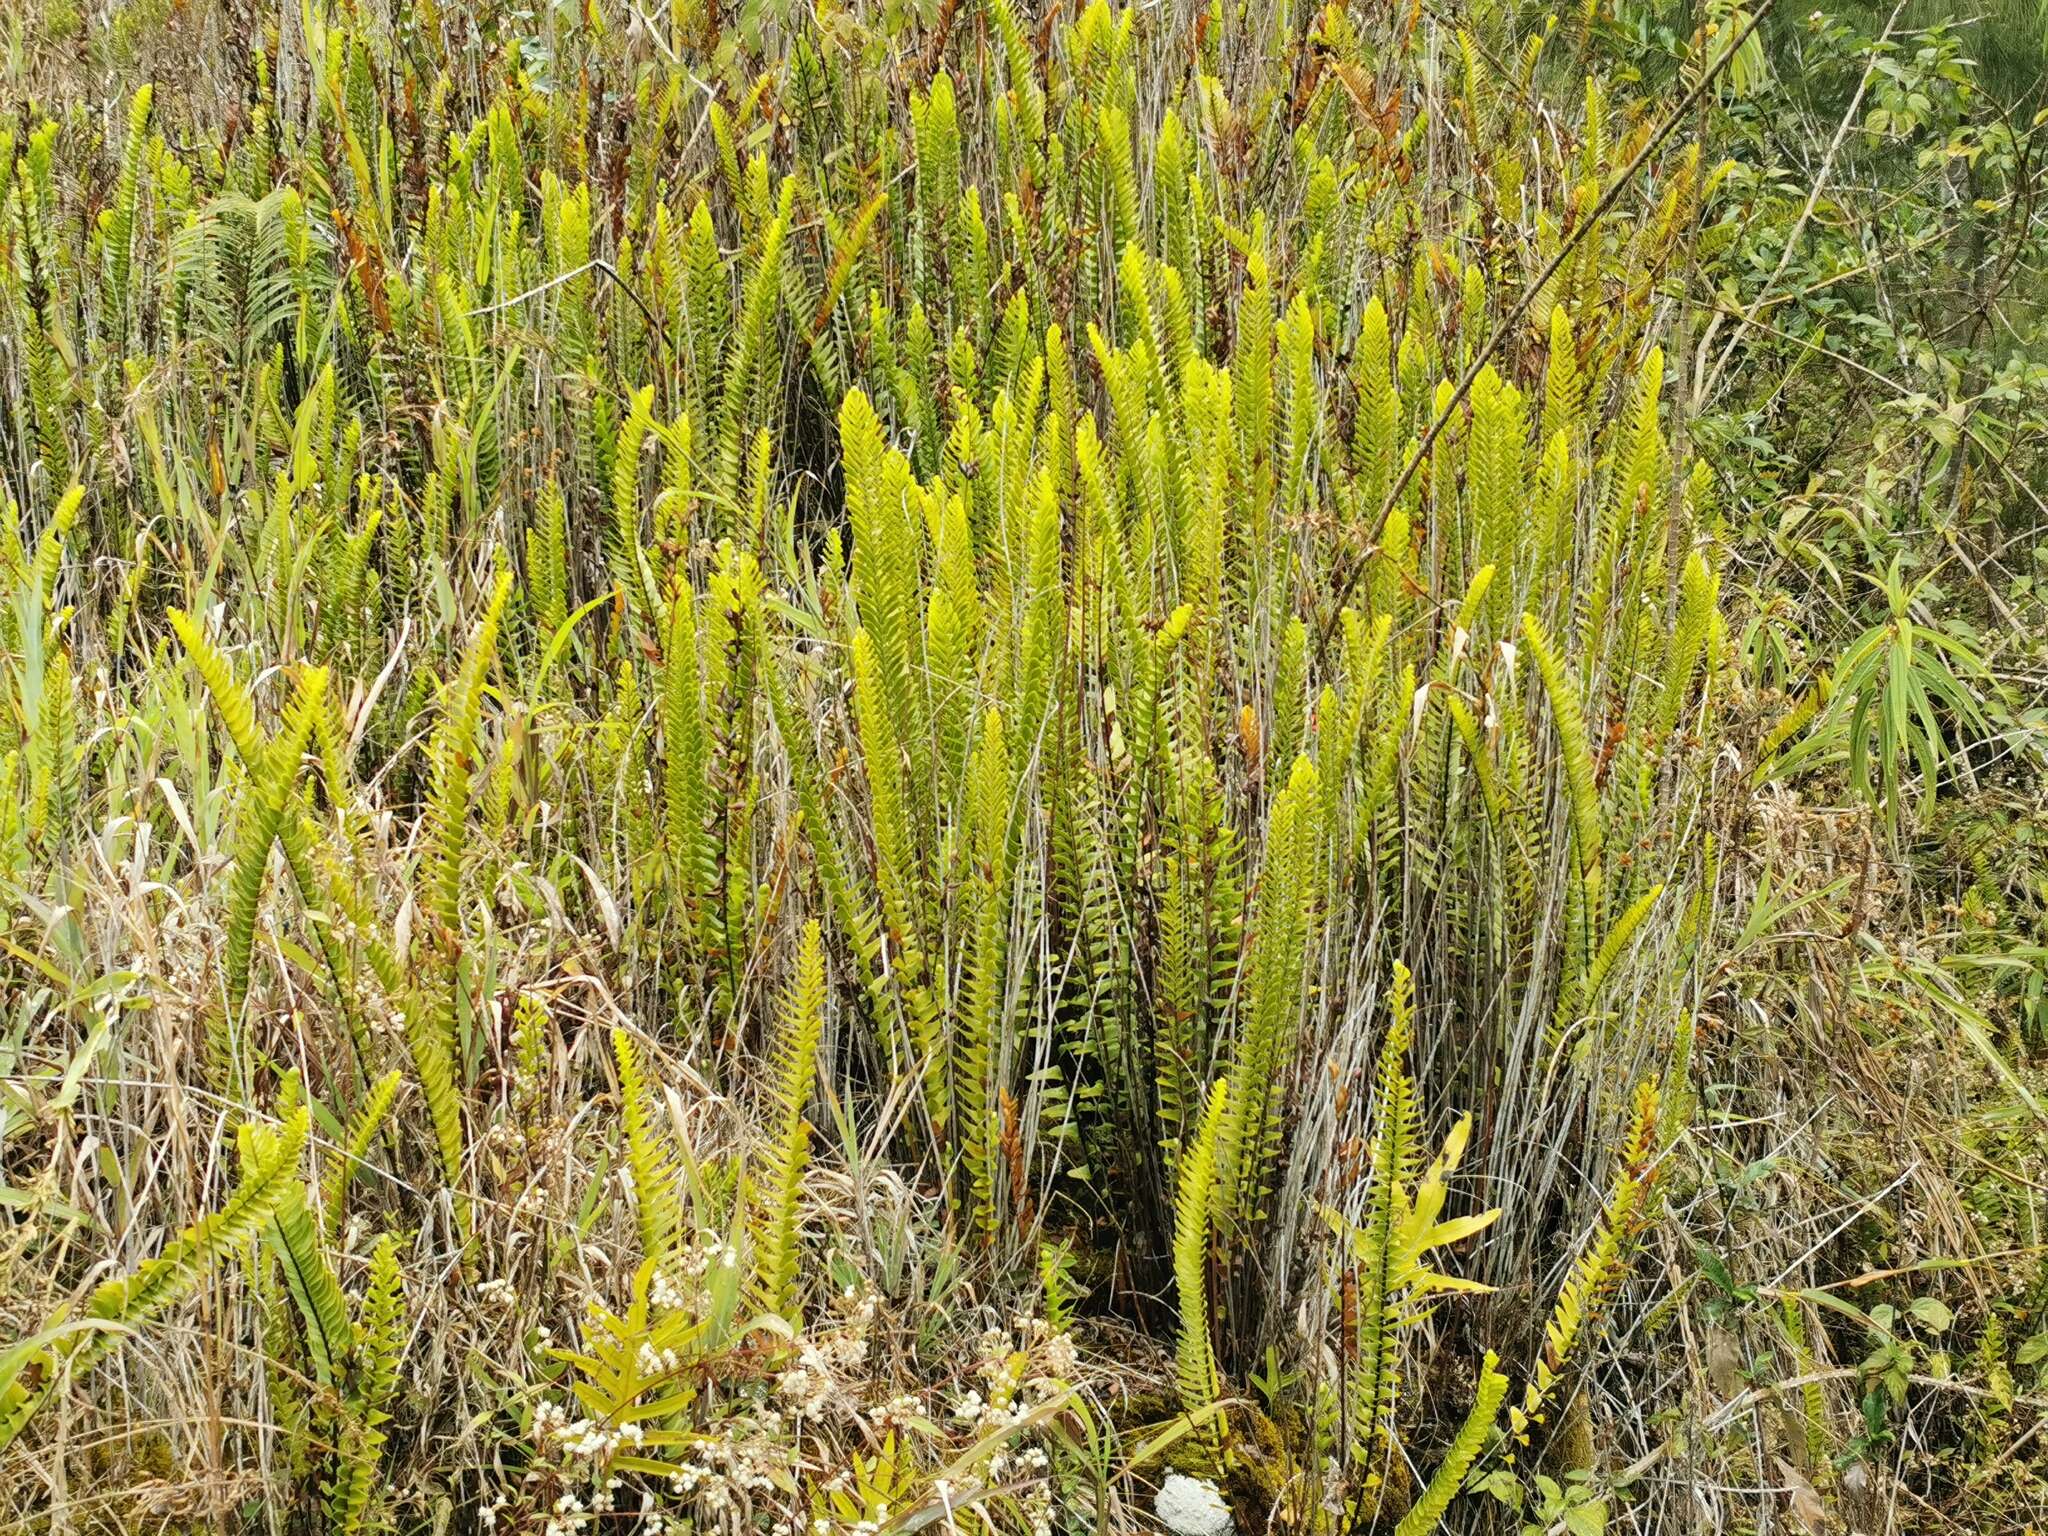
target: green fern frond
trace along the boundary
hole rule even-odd
[[[341,1145],[327,1158],[320,1199],[328,1230],[339,1232],[344,1226],[348,1193],[358,1166],[365,1160],[396,1099],[403,1075],[395,1068],[374,1083],[350,1121]]]
[[[814,920],[805,925],[793,977],[783,999],[773,1060],[771,1112],[777,1121],[770,1159],[754,1182],[767,1193],[767,1201],[754,1209],[755,1237],[754,1271],[756,1292],[761,1308],[793,1322],[797,1321],[798,1199],[809,1157],[810,1126],[804,1115],[817,1073],[817,1052],[822,1031],[825,997],[825,968],[820,925]]]
[[[1601,878],[1603,833],[1594,761],[1579,695],[1579,684],[1553,648],[1534,615],[1524,615],[1523,630],[1550,705],[1553,723],[1558,734],[1579,874],[1590,906],[1596,901]]]
[[[450,682],[444,701],[444,712],[430,750],[434,781],[426,815],[426,910],[450,936],[461,932],[460,880],[465,844],[464,830],[476,764],[477,742],[486,680],[496,654],[499,629],[510,591],[510,572],[501,572],[456,677]]]
[[[1413,1031],[1413,980],[1406,966],[1396,959],[1390,995],[1390,1019],[1379,1058],[1376,1092],[1376,1133],[1359,1249],[1353,1256],[1359,1275],[1356,1336],[1357,1356],[1351,1399],[1355,1457],[1380,1453],[1391,1442],[1399,1362],[1393,1306],[1395,1284],[1394,1229],[1404,1188],[1413,1176],[1417,1155],[1419,1109],[1405,1062]]]
[[[254,703],[247,689],[237,679],[228,661],[206,638],[197,623],[181,610],[170,608],[165,615],[201,677],[229,733],[229,737],[246,770],[255,774],[268,757],[268,750],[256,724]]]
[[[351,1391],[335,1451],[334,1473],[324,1487],[329,1528],[338,1536],[355,1536],[371,1527],[390,1413],[388,1405],[395,1392],[407,1333],[406,1302],[396,1238],[387,1232],[372,1251],[368,1282],[361,1302]]]
[[[1221,1131],[1218,1153],[1219,1225],[1228,1220],[1241,1238],[1262,1213],[1266,1174],[1276,1153],[1286,1089],[1285,1074],[1295,1042],[1294,1025],[1304,1000],[1303,976],[1318,889],[1312,875],[1319,849],[1320,783],[1314,766],[1304,757],[1296,760],[1287,787],[1275,798],[1268,823],[1265,861],[1260,873],[1254,933],[1242,980],[1244,1003],[1231,1077],[1230,1114]]]
[[[120,170],[112,206],[102,214],[102,231],[108,263],[107,282],[108,310],[125,319],[134,254],[134,235],[148,136],[148,127],[153,101],[153,86],[144,83],[130,99]]]
[[[249,788],[244,820],[238,831],[230,883],[230,898],[225,941],[225,970],[230,1013],[238,1012],[247,997],[256,925],[270,856],[286,816],[295,816],[294,797],[298,768],[323,708],[327,676],[325,669],[311,668],[301,673],[296,696],[278,737],[271,743]]]
[[[1216,1159],[1219,1136],[1229,1101],[1228,1080],[1220,1079],[1212,1085],[1196,1131],[1179,1164],[1173,1256],[1180,1325],[1176,1355],[1176,1384],[1184,1412],[1204,1415],[1214,1406],[1220,1391],[1211,1338],[1207,1286],[1211,1208],[1215,1197]],[[1213,1445],[1220,1437],[1212,1424],[1202,1429],[1203,1438]]]
[[[974,753],[969,790],[973,832],[973,925],[960,1028],[956,1033],[953,1096],[967,1168],[974,1219],[985,1241],[993,1241],[996,1225],[994,1157],[998,1131],[991,1119],[991,1086],[1000,1046],[1000,1030],[1008,981],[1007,945],[1011,916],[1009,868],[1011,767],[1000,714],[991,708],[984,717]]]
[[[1484,1355],[1471,1408],[1423,1491],[1397,1525],[1396,1536],[1429,1536],[1438,1529],[1448,1508],[1492,1434],[1499,1409],[1510,1385],[1506,1376],[1497,1369],[1498,1359],[1491,1350]]]
[[[283,1273],[287,1290],[299,1312],[307,1356],[320,1387],[334,1388],[353,1346],[354,1332],[348,1304],[325,1254],[322,1237],[307,1198],[311,1192],[295,1181],[281,1194],[265,1233],[266,1243]]]
[[[757,400],[768,395],[779,356],[772,335],[780,302],[783,250],[792,212],[795,183],[793,177],[783,182],[776,214],[764,235],[756,263],[746,282],[740,312],[725,357],[719,413],[719,487],[732,505],[740,494],[747,434],[744,429]]]
[[[670,624],[662,658],[661,693],[663,820],[671,875],[688,930],[695,930],[699,898],[705,887],[711,859],[706,832],[709,821],[709,744],[704,705],[705,685],[694,594],[687,581],[677,583],[669,604]]]
[[[104,1283],[94,1292],[80,1318],[82,1330],[62,1334],[33,1355],[34,1370],[20,1369],[0,1392],[0,1450],[10,1444],[65,1377],[79,1378],[115,1347],[118,1340],[191,1291],[221,1258],[238,1250],[260,1229],[289,1189],[297,1187],[298,1167],[310,1124],[310,1113],[303,1104],[274,1132],[251,1144],[251,1154],[244,1159],[241,1183],[227,1203],[186,1229],[157,1256],[127,1275]],[[243,1135],[250,1138],[256,1127],[245,1122]]]
[[[1598,1327],[1608,1299],[1625,1275],[1627,1263],[1646,1218],[1658,1147],[1659,1094],[1654,1079],[1638,1085],[1633,1113],[1617,1169],[1591,1237],[1570,1268],[1546,1325],[1544,1349],[1519,1404],[1509,1409],[1510,1432],[1526,1443],[1531,1426],[1544,1422],[1544,1410],[1581,1341]]]
[[[654,1102],[636,1044],[624,1029],[614,1029],[612,1040],[620,1085],[621,1117],[626,1139],[626,1171],[631,1183],[637,1230],[644,1258],[659,1270],[674,1261],[682,1222],[676,1170],[669,1144],[655,1122]]]

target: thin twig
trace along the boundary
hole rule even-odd
[[[1477,377],[1506,337],[1517,333],[1526,314],[1581,241],[1598,226],[1631,183],[1635,175],[1698,102],[1774,8],[1776,0],[1763,0],[1740,32],[1671,111],[1612,182],[1588,216],[1561,243],[1554,255],[1525,289],[1515,307],[1475,354],[1449,399],[1435,417],[1389,489],[1365,541],[1369,545],[1376,541],[1422,462],[1429,454],[1438,436],[1467,397]],[[1355,562],[1323,624],[1318,643],[1319,654],[1325,653],[1341,613],[1365,568],[1362,560]]]
[[[468,311],[467,318],[482,317],[503,311],[593,271],[601,272],[620,288],[642,313],[652,332],[667,349],[669,342],[661,323],[626,279],[604,258],[593,258],[580,266],[551,278],[532,288],[491,305]]]
[[[1706,399],[1720,381],[1744,335],[1767,306],[1771,292],[1788,267],[1804,231],[1818,205],[1840,151],[1859,116],[1860,107],[1876,71],[1879,50],[1887,44],[1908,0],[1899,0],[1881,36],[1871,48],[1868,63],[1827,150],[1799,216],[1788,235],[1776,267],[1738,323],[1696,396]]]

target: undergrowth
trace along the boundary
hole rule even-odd
[[[6,889],[0,1472],[22,1530],[1141,1530],[1169,1468],[1214,1478],[1247,1531],[1756,1529],[1782,1508],[1807,1528],[1967,1528],[2039,1507],[2041,1378],[2042,877],[2035,678],[1940,610],[1938,573],[1866,537],[1856,606],[1806,639],[1766,561],[1818,547],[1756,530],[1760,477],[1747,391],[1783,328],[1701,337],[1689,305],[1755,233],[1753,167],[1721,156],[1769,85],[1761,13],[1711,11],[1659,70],[1597,13],[1021,5],[357,8],[42,13],[12,33],[24,109],[0,135],[6,517],[0,520],[0,888]],[[1941,1145],[1873,1195],[1802,1141],[1857,1077],[1871,1103],[1826,1142],[1834,1158],[1903,1125]],[[1924,843],[1955,846],[1954,931],[1926,928]],[[1896,1048],[1966,1112],[1962,1132],[1880,1058]]]

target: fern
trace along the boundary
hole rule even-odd
[[[1377,293],[1367,303],[1355,352],[1357,403],[1352,435],[1352,473],[1359,489],[1359,506],[1367,515],[1377,516],[1395,474],[1394,458],[1399,449],[1399,403],[1393,379],[1389,324],[1386,308]]]
[[[995,1172],[995,1128],[991,1120],[991,1082],[998,1060],[1008,979],[1007,942],[1011,916],[1009,865],[1011,770],[1001,716],[993,709],[985,714],[975,750],[969,785],[973,862],[971,947],[964,990],[964,1011],[956,1038],[953,1089],[975,1221],[985,1240],[992,1240],[996,1225]]]
[[[444,1178],[450,1188],[459,1188],[467,1155],[455,1038],[456,992],[461,983],[456,951],[461,936],[461,873],[486,674],[495,655],[498,632],[510,589],[509,573],[501,572],[460,669],[444,694],[444,712],[429,751],[434,777],[424,821],[425,910],[440,929],[432,938],[438,950],[438,983],[407,1010],[403,1023],[406,1043],[426,1100]]]
[[[307,1188],[295,1183],[282,1193],[265,1231],[266,1244],[284,1275],[286,1288],[300,1315],[307,1356],[320,1388],[334,1388],[354,1343],[354,1331],[348,1305],[326,1256]],[[244,1154],[260,1156],[261,1131],[257,1132],[258,1149]]]
[[[613,451],[611,477],[613,574],[619,590],[627,594],[630,605],[651,623],[658,612],[645,562],[639,482],[643,447],[654,429],[652,414],[653,386],[647,386],[632,392],[626,421],[620,426]]]
[[[264,765],[269,754],[256,725],[254,703],[225,658],[206,639],[198,625],[186,614],[173,607],[165,614],[205,684],[240,759],[252,775]]]
[[[1438,1528],[1445,1513],[1480,1453],[1484,1450],[1510,1382],[1497,1368],[1497,1357],[1489,1350],[1482,1361],[1472,1406],[1423,1491],[1396,1526],[1396,1536],[1427,1536]]]
[[[230,1012],[238,1011],[247,997],[255,929],[271,852],[287,815],[295,814],[292,805],[298,768],[322,709],[327,676],[325,669],[310,669],[301,675],[296,697],[278,737],[269,746],[250,785],[247,819],[239,830],[230,883],[230,906],[226,932],[225,965]]]
[[[322,1181],[319,1201],[328,1231],[342,1231],[345,1220],[348,1194],[358,1166],[365,1161],[373,1143],[389,1115],[402,1081],[402,1074],[394,1068],[373,1084],[349,1123],[343,1140],[328,1159]]]
[[[654,1485],[728,1405],[764,1334],[803,1326],[817,1083],[846,1085],[845,1125],[944,1208],[877,1229],[878,1282],[915,1278],[931,1231],[969,1245],[977,1296],[1003,1306],[1034,1258],[1054,1324],[1075,1307],[1092,1248],[1168,1247],[1181,1307],[1177,1387],[1213,1450],[1221,1384],[1259,1361],[1315,1411],[1277,1417],[1286,1461],[1328,1471],[1327,1522],[1392,1521],[1410,1439],[1407,1350],[1437,1306],[1474,1286],[1443,1255],[1495,1215],[1452,1207],[1467,1157],[1474,1187],[1511,1184],[1528,1147],[1569,1169],[1595,1148],[1605,1063],[1642,1056],[1678,994],[1662,955],[1714,970],[1714,882],[1744,787],[1721,772],[1720,695],[1785,686],[1796,661],[1768,624],[1735,648],[1720,615],[1714,470],[1674,460],[1663,429],[1660,287],[1703,208],[1710,181],[1619,88],[1560,103],[1525,19],[1321,10],[1305,45],[1276,16],[990,3],[978,30],[947,0],[906,70],[876,69],[839,12],[756,18],[695,1],[617,27],[593,10],[536,43],[521,12],[492,33],[509,70],[477,70],[469,33],[394,35],[381,14],[314,7],[282,83],[275,49],[248,55],[247,111],[165,140],[151,95],[0,124],[0,296],[16,499],[1,530],[0,880],[60,917],[22,974],[66,992],[129,908],[76,899],[87,863],[177,888],[211,877],[221,991],[192,1052],[237,1113],[286,1064],[336,1104],[332,1147],[243,1233],[278,1455],[264,1496],[350,1534],[414,1521],[411,1489],[383,1487],[406,1297],[395,1242],[339,1243],[371,1209],[431,1222],[467,1268],[534,1216],[497,1187],[609,1157],[625,1193],[594,1188],[572,1222],[602,1240],[609,1212],[646,1254],[623,1315],[593,1317],[562,1385],[608,1433],[636,1426],[603,1474]],[[1530,1414],[1542,1414],[1593,1354],[1654,1192],[1639,1148],[1567,1281]],[[733,1114],[700,1162],[674,1138],[648,1040],[671,1040]],[[587,1086],[584,1001],[656,1028],[616,1040],[617,1129],[558,1111]],[[696,1221],[748,1253],[679,1296]],[[1763,774],[1816,760],[1799,710],[1763,741]],[[1474,1111],[1428,1138],[1417,1079],[1470,1092]],[[1464,1434],[1412,1514],[1434,1525],[1471,1466]],[[893,1507],[916,1508],[924,1473],[890,1453]],[[1526,1281],[1527,1244],[1488,1254],[1488,1279]],[[1640,220],[1610,216],[1642,168],[1657,174]],[[1693,1022],[1682,1017],[1666,1081],[1680,1094]],[[1848,687],[1814,733],[1839,745]],[[433,1411],[402,1432],[430,1454]]]
[[[619,1076],[622,1125],[626,1136],[626,1172],[630,1182],[642,1256],[659,1270],[671,1264],[677,1255],[682,1213],[677,1190],[677,1171],[666,1139],[656,1125],[654,1103],[637,1046],[625,1029],[614,1029],[612,1043]]]
[[[125,318],[134,253],[134,236],[154,87],[144,83],[130,100],[120,171],[112,206],[103,213],[101,228],[108,262],[107,281],[107,310]]]
[[[1415,1091],[1404,1062],[1413,1032],[1413,983],[1407,968],[1396,960],[1390,999],[1391,1018],[1381,1050],[1377,1079],[1377,1127],[1366,1199],[1366,1218],[1358,1251],[1357,1362],[1351,1397],[1354,1443],[1359,1450],[1386,1448],[1391,1442],[1399,1362],[1393,1305],[1396,1286],[1394,1232],[1401,1201],[1414,1172],[1419,1140]]]
[[[1597,1328],[1609,1296],[1622,1279],[1632,1247],[1647,1218],[1658,1143],[1659,1096],[1655,1081],[1647,1080],[1638,1086],[1630,1126],[1622,1147],[1619,1165],[1590,1239],[1573,1262],[1546,1323],[1544,1348],[1519,1404],[1509,1407],[1509,1428],[1525,1444],[1532,1426],[1544,1422],[1544,1411],[1568,1365],[1586,1335]]]
[[[395,1237],[388,1233],[381,1237],[371,1255],[369,1279],[359,1307],[351,1386],[335,1453],[335,1469],[325,1488],[327,1519],[336,1536],[354,1536],[371,1527],[391,1400],[395,1392],[407,1333],[406,1300]]]
[[[1220,1394],[1212,1346],[1207,1284],[1211,1208],[1215,1199],[1216,1155],[1221,1130],[1231,1096],[1227,1080],[1219,1079],[1211,1088],[1198,1127],[1179,1164],[1173,1247],[1174,1271],[1179,1312],[1176,1381],[1183,1410],[1191,1415],[1208,1415]],[[1202,1434],[1213,1446],[1220,1437],[1213,1427],[1204,1427]]]
[[[451,681],[444,699],[444,713],[430,750],[434,782],[427,810],[425,855],[427,910],[449,936],[461,933],[461,872],[465,842],[464,831],[475,768],[483,696],[488,672],[494,661],[500,625],[510,591],[510,574],[501,572],[456,676]]]
[[[1277,1151],[1287,1060],[1302,999],[1302,980],[1315,904],[1312,872],[1318,841],[1319,782],[1313,764],[1300,757],[1285,790],[1276,797],[1268,824],[1265,862],[1261,871],[1254,934],[1241,983],[1244,1002],[1231,1079],[1230,1114],[1218,1138],[1218,1217],[1234,1224],[1241,1237],[1262,1212],[1266,1173]]]
[[[866,628],[855,631],[853,643],[854,703],[868,777],[875,849],[875,875],[910,1029],[911,1045],[919,1065],[927,1110],[938,1138],[945,1141],[952,1118],[937,1002],[931,996],[925,974],[925,957],[914,907],[909,824],[902,791],[902,759],[875,645]]]
[[[29,1362],[0,1391],[0,1450],[11,1444],[65,1376],[76,1381],[112,1350],[120,1337],[137,1329],[193,1289],[220,1258],[234,1252],[261,1228],[290,1190],[297,1188],[297,1169],[310,1125],[308,1110],[302,1105],[275,1132],[259,1136],[253,1124],[242,1127],[248,1148],[239,1185],[227,1203],[183,1231],[160,1254],[127,1275],[101,1284],[93,1293],[79,1317],[80,1331],[62,1333],[32,1354]]]
[[[686,581],[677,585],[670,602],[670,624],[663,659],[661,702],[664,830],[673,880],[687,926],[696,926],[698,902],[711,860],[706,837],[708,819],[708,746],[704,707],[704,681],[694,594]]]
[[[825,965],[820,925],[814,920],[805,925],[793,978],[782,1003],[771,1081],[775,1134],[768,1160],[755,1182],[768,1193],[767,1203],[755,1209],[754,1270],[756,1292],[762,1309],[794,1321],[797,1315],[798,1201],[808,1162],[811,1128],[804,1115],[816,1074],[825,999]]]
[[[544,636],[551,637],[561,632],[569,618],[569,593],[568,543],[566,502],[558,483],[551,477],[541,490],[535,521],[526,533],[526,571],[531,594],[530,601],[535,623]]]
[[[720,407],[718,484],[728,499],[739,495],[746,419],[758,396],[767,394],[775,355],[771,350],[771,335],[781,291],[780,270],[792,209],[795,184],[793,179],[784,181],[776,214],[764,236],[754,269],[748,277],[739,316],[726,352]]]
[[[1603,830],[1593,755],[1580,702],[1578,684],[1551,646],[1543,630],[1533,615],[1524,615],[1523,630],[1551,708],[1553,724],[1558,734],[1577,866],[1589,907],[1597,900],[1602,872]]]

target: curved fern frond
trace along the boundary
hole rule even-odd
[[[510,589],[510,571],[500,573],[465,657],[445,696],[445,711],[430,749],[434,783],[426,815],[426,909],[450,935],[460,932],[460,876],[464,847],[463,829],[468,813],[485,681],[495,656],[499,630]]]
[[[996,1063],[1008,979],[1007,944],[1011,914],[1009,869],[1010,761],[1000,713],[988,710],[973,755],[969,793],[973,830],[973,927],[961,1025],[955,1043],[954,1100],[961,1128],[975,1218],[985,1241],[994,1239],[996,1223],[994,1154],[997,1137],[991,1118],[992,1074]]]
[[[335,1231],[341,1230],[346,1213],[347,1196],[358,1165],[364,1161],[395,1100],[402,1081],[402,1073],[394,1068],[373,1085],[349,1125],[341,1146],[329,1157],[322,1180],[320,1201],[328,1228]]]
[[[1519,1404],[1509,1409],[1509,1430],[1525,1443],[1532,1425],[1544,1422],[1544,1409],[1583,1338],[1597,1329],[1608,1299],[1625,1276],[1630,1254],[1648,1216],[1647,1203],[1654,1176],[1659,1133],[1659,1093],[1654,1080],[1646,1080],[1637,1087],[1634,1109],[1617,1169],[1592,1236],[1573,1263],[1546,1324],[1544,1349]]]
[[[1260,874],[1253,936],[1244,964],[1242,1013],[1231,1078],[1230,1113],[1222,1128],[1217,1157],[1218,1221],[1230,1223],[1241,1238],[1263,1213],[1266,1175],[1277,1151],[1286,1085],[1283,1077],[1295,1044],[1293,1027],[1304,1001],[1303,977],[1318,890],[1312,874],[1319,852],[1317,823],[1321,802],[1320,780],[1313,765],[1303,756],[1295,761],[1287,787],[1275,798],[1268,823],[1265,859]]]
[[[170,608],[165,615],[193,663],[228,730],[231,741],[246,770],[255,774],[267,756],[266,744],[256,724],[254,701],[245,686],[238,680],[226,658],[206,638],[198,624],[180,609]]]
[[[1541,625],[1532,614],[1524,614],[1523,630],[1550,705],[1553,722],[1558,734],[1567,790],[1567,802],[1581,880],[1586,887],[1589,909],[1597,897],[1602,869],[1602,825],[1594,760],[1579,695],[1579,685],[1566,664],[1558,657]]]
[[[270,855],[286,815],[295,815],[295,785],[298,768],[324,706],[327,672],[313,667],[301,673],[296,696],[281,731],[261,760],[245,797],[244,819],[238,830],[230,887],[230,900],[225,943],[225,969],[230,1012],[238,1012],[247,997],[255,932]]]
[[[1485,1447],[1509,1385],[1507,1377],[1497,1369],[1498,1357],[1489,1349],[1481,1363],[1475,1398],[1467,1415],[1424,1490],[1396,1527],[1396,1536],[1428,1536],[1437,1530],[1452,1499],[1463,1485],[1471,1467]]]
[[[1382,1044],[1377,1073],[1377,1126],[1366,1199],[1366,1218],[1352,1256],[1359,1274],[1356,1337],[1357,1362],[1351,1397],[1355,1457],[1384,1450],[1392,1438],[1399,1360],[1392,1300],[1397,1282],[1394,1231],[1407,1184],[1413,1179],[1418,1154],[1419,1110],[1405,1060],[1413,1034],[1413,982],[1407,967],[1396,959],[1390,998],[1390,1021]]]
[[[321,1234],[309,1208],[306,1189],[295,1181],[283,1191],[266,1230],[266,1242],[283,1272],[287,1289],[300,1314],[307,1354],[318,1383],[325,1388],[333,1387],[353,1345],[353,1327],[347,1302],[324,1252]]]
[[[388,1233],[380,1238],[370,1260],[370,1274],[360,1308],[360,1327],[357,1332],[352,1391],[348,1396],[346,1417],[336,1445],[334,1473],[324,1487],[329,1528],[337,1536],[358,1536],[370,1526],[390,1414],[388,1405],[395,1391],[406,1337],[405,1297],[396,1237]]]
[[[0,1450],[14,1440],[64,1376],[80,1377],[110,1351],[118,1340],[191,1291],[220,1258],[239,1249],[258,1230],[297,1181],[298,1167],[310,1124],[310,1111],[302,1104],[276,1131],[255,1140],[253,1124],[241,1128],[250,1145],[239,1186],[226,1204],[186,1229],[158,1255],[127,1275],[102,1284],[87,1302],[79,1332],[64,1332],[38,1351],[0,1392]]]

